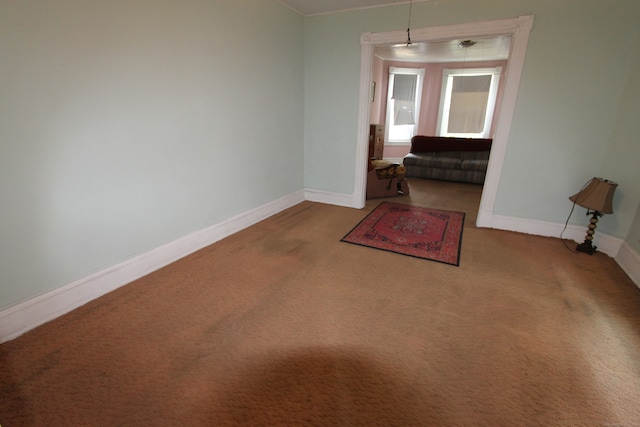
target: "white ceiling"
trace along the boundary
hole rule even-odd
[[[296,11],[300,14],[305,16],[330,13],[334,12],[359,9],[398,4],[409,4],[410,0],[276,0]],[[421,1],[428,1],[426,0],[415,0],[414,3]]]
[[[457,39],[446,41],[414,43],[409,46],[401,45],[379,46],[374,49],[375,55],[385,60],[412,62],[463,62],[497,60],[504,60],[508,59],[510,46],[511,36],[500,36],[502,37],[482,38],[476,38],[472,40],[477,43],[471,47],[465,48],[458,46],[462,39]]]
[[[386,46],[375,47],[375,55],[385,60],[390,60],[410,62],[453,62],[495,60],[507,60],[510,46],[510,37],[496,37],[483,39],[473,39],[478,43],[470,48],[462,48],[458,46],[460,39],[448,41],[414,43],[408,47],[406,45]],[[342,11],[401,4],[409,4],[411,0],[275,0],[305,16],[316,15]],[[434,0],[413,0],[414,3]]]

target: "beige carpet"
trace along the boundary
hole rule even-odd
[[[640,425],[640,291],[609,257],[599,253],[591,256],[569,252],[560,240],[474,227],[480,186],[412,180],[411,196],[392,201],[467,212],[460,268],[339,242],[381,199],[369,201],[364,211],[306,202],[292,208],[0,346],[0,423],[3,427],[26,426],[178,425],[201,426],[412,426],[629,426]]]

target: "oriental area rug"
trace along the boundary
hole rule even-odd
[[[459,266],[461,243],[465,214],[460,212],[434,209],[388,202],[382,202],[352,230],[340,241],[444,263]]]

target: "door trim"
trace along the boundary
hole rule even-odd
[[[464,38],[511,35],[510,53],[505,73],[505,86],[482,195],[476,223],[477,227],[492,227],[494,209],[507,148],[515,106],[527,49],[530,32],[535,18],[532,14],[510,19],[485,21],[421,28],[412,30],[412,38],[413,42],[437,41]],[[372,77],[373,53],[376,46],[402,43],[406,41],[406,31],[391,31],[393,32],[367,33],[361,34],[361,60],[356,158],[353,204],[357,208],[364,208],[366,200],[366,183],[370,97],[370,92]]]

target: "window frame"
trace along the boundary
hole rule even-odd
[[[496,106],[498,90],[502,71],[502,66],[488,67],[468,69],[458,69],[444,68],[443,73],[442,87],[437,125],[437,135],[445,137],[480,138],[489,138],[491,135],[491,129]],[[447,132],[447,127],[449,119],[453,81],[454,77],[461,76],[485,76],[491,74],[491,81],[488,96],[484,122],[483,131],[479,133],[453,133]]]
[[[420,111],[422,100],[422,95],[424,84],[425,72],[425,68],[410,68],[389,66],[389,73],[386,111],[385,126],[385,145],[406,145],[410,142],[412,137],[417,134],[420,117]],[[414,118],[415,116],[415,124],[411,125],[392,125],[394,106],[394,100],[392,99],[395,76],[396,74],[413,75],[417,75],[416,85]],[[391,138],[392,126],[410,126],[408,138]]]

